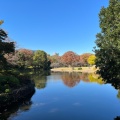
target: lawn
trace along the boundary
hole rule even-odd
[[[55,68],[51,69],[51,71],[56,72],[81,72],[94,73],[96,70],[95,66],[91,66],[93,67],[73,67],[75,68],[69,67],[65,67]]]

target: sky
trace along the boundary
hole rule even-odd
[[[107,7],[108,5],[109,0],[0,0],[0,20],[4,20],[4,25],[3,23],[0,27],[7,31],[8,35],[10,39],[16,41],[17,43],[18,48],[24,48],[34,50],[42,50],[51,55],[55,53],[59,53],[59,55],[63,55],[64,53],[68,51],[72,51],[80,55],[80,54],[87,53],[93,53],[93,48],[95,45],[96,35],[99,31],[100,33],[99,22],[99,17],[98,15],[102,6]]]

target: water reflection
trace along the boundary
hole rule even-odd
[[[107,77],[108,78],[104,77],[104,75],[103,75],[103,78],[99,78],[99,76],[96,74],[96,76],[98,76],[97,78],[97,83],[99,83],[99,84],[107,84],[108,83],[111,84],[115,89],[118,90],[118,92],[116,96],[117,98],[120,99],[120,80],[114,78],[114,79],[111,79],[111,78]],[[91,75],[89,75],[89,80],[91,80],[94,81],[94,79],[92,78],[93,77],[93,75],[92,76]],[[120,116],[117,116],[116,118],[114,118],[114,120],[120,120]],[[103,79],[103,78],[106,78],[106,79]],[[106,72],[107,75],[107,72]],[[96,81],[96,80],[95,80]]]
[[[47,80],[46,76],[42,76],[38,74],[39,75],[35,74],[32,78],[33,78],[35,85],[36,88],[38,89],[42,89],[46,87],[46,84]]]
[[[28,101],[25,101],[20,105],[19,110],[23,111],[27,111],[31,108],[32,102],[31,100],[26,100]]]
[[[51,73],[51,76],[49,77],[46,76],[50,75],[49,72],[34,72],[36,73],[32,73],[31,78],[34,80],[36,88],[40,90],[37,91],[40,91],[44,92],[44,90],[42,91],[41,88],[46,90],[46,93],[39,94],[39,93],[36,94],[40,96],[38,98],[36,95],[36,102],[35,104],[33,100],[32,102],[30,97],[30,99],[25,101],[18,105],[17,105],[8,111],[3,114],[0,115],[0,120],[9,120],[6,118],[9,118],[11,120],[17,116],[19,116],[18,113],[21,112],[28,112],[32,109],[34,112],[33,107],[35,110],[36,108],[32,106],[40,106],[36,109],[39,109],[40,109],[41,115],[44,114],[56,113],[56,117],[58,117],[57,114],[59,115],[61,108],[62,110],[62,105],[64,104],[67,106],[64,108],[64,112],[66,112],[66,108],[68,107],[70,112],[72,111],[72,107],[69,106],[69,101],[66,102],[63,100],[69,97],[70,97],[69,99],[72,104],[74,107],[73,109],[78,113],[79,110],[83,111],[83,114],[86,107],[90,106],[90,109],[92,105],[93,106],[93,101],[94,101],[94,104],[97,104],[99,109],[96,110],[102,109],[100,105],[100,108],[99,105],[98,104],[101,102],[96,98],[93,100],[92,101],[91,99],[85,103],[84,102],[85,100],[89,100],[88,99],[84,99],[84,93],[83,91],[86,91],[85,89],[87,89],[88,85],[84,90],[84,88],[80,87],[76,90],[81,90],[81,92],[77,91],[76,93],[72,93],[71,92],[69,96],[68,94],[70,93],[67,91],[67,95],[63,93],[66,91],[62,92],[62,87],[57,91],[54,92],[54,89],[52,90],[53,86],[49,87],[50,89],[46,89],[45,88],[47,87],[47,80],[50,80],[47,78],[50,78],[52,80],[62,80],[62,82],[61,83],[65,85],[63,89],[67,89],[65,88],[69,87],[73,89],[74,89],[75,86],[78,86],[84,82],[85,82],[85,84],[90,85],[87,83],[95,83],[91,85],[97,85],[101,86],[104,84],[110,83],[118,91],[117,95],[115,92],[116,98],[120,99],[120,82],[118,81],[106,81],[101,78],[97,75],[96,74],[80,73],[73,72],[69,73],[65,72],[66,73]],[[101,96],[105,93],[103,91],[100,95],[98,90],[96,94],[93,90],[90,95],[88,92],[86,92],[86,96],[88,93],[89,98],[92,96],[96,95],[98,97],[97,95],[98,94]],[[58,95],[57,98],[57,100],[53,102],[51,97],[49,99],[50,95],[54,97],[54,95]],[[120,119],[119,114],[118,116],[114,116],[113,120],[118,120]],[[64,95],[62,96],[64,99],[61,98],[59,98],[59,93]],[[33,120],[34,118],[34,114],[36,115],[37,113],[37,111],[39,116],[39,114],[38,110],[34,113],[33,114]],[[72,94],[73,97],[76,94],[78,95],[71,99],[71,94]],[[79,93],[83,93],[79,98],[77,96],[81,94]],[[45,112],[46,108],[49,112],[50,111],[49,113]],[[59,103],[59,99],[62,101],[60,102]],[[89,104],[88,104],[90,100],[91,103]],[[99,103],[97,103],[97,99],[99,102]],[[52,101],[50,104],[49,101]],[[105,101],[103,97],[103,101]],[[93,110],[91,109],[91,111],[95,111]],[[86,112],[85,114],[87,114],[87,110]],[[42,98],[43,97],[43,100],[41,100]],[[54,85],[51,83],[50,83],[50,84]],[[56,87],[58,85],[57,83]],[[59,85],[63,86],[60,84],[59,84]],[[44,104],[48,103],[47,104],[47,105]],[[83,105],[86,105],[85,107]],[[20,120],[19,117],[18,120]],[[36,119],[38,120],[40,118]],[[75,91],[70,91],[73,92]],[[58,102],[59,104],[56,103]],[[106,102],[105,105],[107,104]],[[46,106],[48,107],[43,107]],[[83,82],[81,82],[82,80]],[[55,83],[54,81],[53,83]],[[65,87],[66,85],[67,87]],[[56,88],[55,90],[57,90]],[[44,97],[42,96],[44,95]],[[68,96],[66,97],[66,95]],[[80,108],[81,106],[81,110]],[[96,114],[98,114],[97,112]],[[50,92],[51,91],[51,94]],[[47,93],[49,94],[46,94]],[[73,100],[75,101],[72,101]],[[50,109],[47,109],[48,108]]]
[[[35,87],[38,89],[42,89],[46,87],[47,80],[47,76],[51,74],[50,73],[49,71],[42,71],[40,72],[34,72],[31,77],[31,78],[34,82],[35,83]]]
[[[120,120],[120,116],[118,116],[113,120]]]
[[[100,79],[99,75],[92,73],[94,74],[89,74],[88,76],[89,82],[92,82],[100,84],[105,84],[105,82],[101,77]]]
[[[8,107],[7,110],[3,111],[5,112],[0,113],[0,120],[8,120],[9,117],[9,120],[12,120],[10,119],[18,115],[18,112],[16,111],[22,111],[20,112],[26,111],[30,109],[32,104],[31,97],[32,97],[34,93],[30,94],[32,95],[27,96],[27,98],[18,103],[16,103],[13,105]]]
[[[69,87],[73,87],[77,85],[80,81],[80,79],[79,74],[75,73],[63,73],[61,77],[65,85]]]
[[[79,81],[90,82],[101,84],[105,84],[105,80],[104,82],[102,78],[98,78],[100,77],[98,75],[93,73],[93,74],[84,73],[70,72],[71,73],[65,72],[67,73],[63,73],[61,76],[61,80],[62,79],[64,84],[69,87],[74,87],[79,83],[81,82]]]

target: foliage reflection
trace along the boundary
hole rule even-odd
[[[24,100],[23,100],[19,103],[15,103],[13,107],[13,104],[11,107],[10,105],[8,109],[7,107],[7,111],[2,112],[2,114],[0,116],[0,120],[7,120],[7,119],[12,117],[12,118],[17,116],[19,112],[17,112],[16,114],[16,111],[20,111],[21,112],[22,111],[26,111],[30,109],[32,104],[31,98],[34,93],[33,93],[29,96]]]
[[[80,81],[80,79],[79,74],[75,73],[63,73],[62,77],[61,77],[65,85],[69,87],[73,87],[79,83]]]
[[[73,87],[77,85],[81,80],[85,82],[92,82],[100,84],[104,84],[106,82],[101,79],[103,78],[98,78],[100,77],[96,74],[81,73],[72,72],[70,73],[63,73],[61,77],[65,85],[69,87]]]
[[[35,72],[33,73],[31,78],[32,78],[35,84],[35,86],[37,89],[41,89],[46,87],[47,77],[48,74],[49,76],[50,72],[48,71],[41,71],[39,72]]]

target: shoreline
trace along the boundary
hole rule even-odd
[[[76,72],[89,73],[95,73],[97,69],[94,67],[81,67],[81,70],[78,70],[78,67],[75,67],[74,69],[66,67],[62,67],[64,68],[55,68],[51,69],[51,72]]]
[[[4,93],[0,94],[0,114],[2,111],[3,113],[5,109],[6,112],[8,108],[9,110],[9,106],[13,105],[13,104],[21,102],[29,98],[33,95],[35,91],[35,87],[34,83],[29,83],[29,84],[14,90],[10,93]]]

